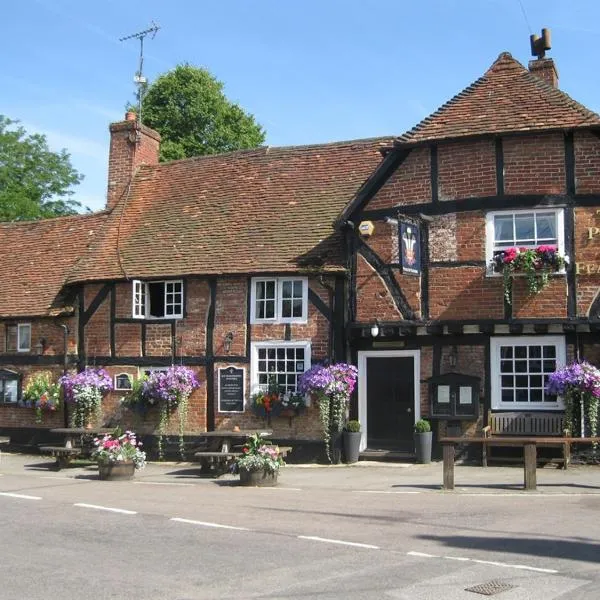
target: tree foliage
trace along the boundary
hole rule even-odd
[[[0,114],[0,221],[29,220],[76,213],[81,204],[71,199],[73,185],[77,184],[84,178],[71,166],[69,154],[64,150],[56,152],[49,150],[45,135],[37,134],[28,135],[23,127],[16,122]]]
[[[165,161],[195,156],[219,153],[259,146],[264,142],[265,132],[255,119],[236,104],[229,101],[223,93],[223,84],[205,69],[183,64],[161,76],[149,86],[143,99],[142,110],[143,123],[161,133],[161,153],[160,160]]]

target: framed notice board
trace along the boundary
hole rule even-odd
[[[245,383],[245,368],[239,368],[232,366],[218,368],[218,412],[244,412]]]

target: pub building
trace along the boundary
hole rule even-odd
[[[600,117],[559,90],[557,66],[544,54],[550,44],[531,43],[535,57],[526,68],[506,52],[501,54],[481,77],[403,135],[306,146],[257,149],[158,163],[160,136],[128,114],[126,121],[111,124],[107,208],[96,214],[0,225],[3,272],[0,288],[0,316],[4,342],[0,359],[0,433],[15,443],[38,444],[66,420],[63,410],[45,415],[41,424],[19,400],[28,378],[36,371],[50,370],[56,375],[89,365],[106,368],[116,388],[103,400],[104,421],[127,423],[151,441],[159,416],[135,417],[119,403],[135,379],[145,372],[181,364],[193,368],[202,384],[191,396],[185,435],[190,439],[213,429],[262,428],[266,421],[251,410],[251,396],[274,375],[285,392],[295,392],[299,375],[316,362],[348,361],[359,367],[359,384],[349,413],[362,422],[364,456],[412,454],[413,424],[421,417],[431,418],[435,434],[477,434],[486,423],[489,411],[562,412],[563,404],[543,391],[548,372],[576,357],[600,364],[600,280]],[[291,458],[323,456],[318,408],[310,404],[296,418],[271,418],[274,439],[295,446]],[[547,282],[532,291],[527,274],[505,277],[500,270],[514,248],[537,248],[544,246],[556,265]],[[177,434],[176,419],[170,423],[170,433]]]

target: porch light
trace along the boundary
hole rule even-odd
[[[39,341],[35,346],[36,352],[39,355],[43,355],[44,351],[46,347],[46,339],[42,337]]]
[[[456,367],[457,363],[457,357],[458,353],[456,344],[451,348],[448,360],[450,368],[454,369]]]
[[[378,323],[377,322],[373,323],[370,329],[370,332],[372,337],[376,337],[378,336],[380,331]]]

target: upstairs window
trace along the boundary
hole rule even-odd
[[[251,323],[267,322],[280,323],[306,322],[307,318],[308,294],[308,282],[306,278],[290,277],[282,277],[278,278],[257,278],[252,280],[251,301]]]
[[[495,253],[515,247],[535,248],[542,245],[547,246],[555,246],[560,254],[564,256],[564,215],[562,209],[537,209],[533,210],[513,211],[500,211],[487,213],[486,222],[486,253],[487,265],[491,263]]]
[[[8,370],[0,369],[0,404],[14,404],[18,402],[20,383],[20,377],[18,373]]]
[[[27,323],[23,323],[19,324],[10,324],[6,326],[6,353],[23,352],[29,352],[31,349],[31,324]]]
[[[183,318],[183,280],[177,280],[145,282],[138,280],[133,280],[133,308],[132,313],[134,318],[147,319],[160,319]]]

